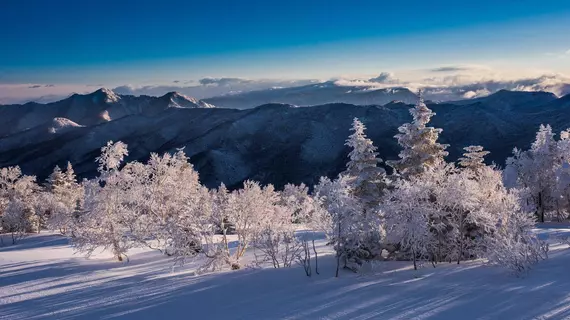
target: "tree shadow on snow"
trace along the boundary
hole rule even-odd
[[[474,262],[460,265],[442,264],[435,268],[427,266],[417,271],[410,270],[409,262],[383,262],[373,273],[362,275],[345,272],[338,278],[334,278],[335,260],[330,255],[319,259],[320,274],[306,277],[302,268],[274,269],[250,269],[198,276],[188,273],[170,273],[171,261],[159,258],[153,253],[138,254],[131,257],[130,264],[107,261],[71,261],[42,263],[36,262],[4,264],[0,269],[0,319],[93,319],[108,318],[135,319],[313,319],[323,318],[344,319],[408,319],[412,318],[455,319],[530,319],[538,317],[570,318],[570,278],[567,267],[570,262],[570,250],[559,250],[552,253],[550,259],[541,263],[524,278],[511,277],[504,270]]]

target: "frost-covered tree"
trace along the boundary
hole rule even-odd
[[[279,204],[286,207],[291,208],[293,217],[293,221],[297,223],[303,223],[309,221],[312,213],[314,209],[314,203],[313,198],[309,196],[308,188],[305,184],[301,183],[300,185],[288,184],[285,185],[283,191],[280,192],[280,199]]]
[[[517,194],[512,192],[505,193],[501,205],[504,210],[497,222],[493,234],[485,239],[486,247],[486,256],[491,263],[505,267],[517,275],[529,271],[538,261],[548,258],[548,244],[538,239],[536,234],[531,231],[535,224],[535,219],[532,213],[521,211],[519,205],[520,201]]]
[[[82,204],[82,200],[84,195],[82,186],[77,181],[72,165],[68,162],[65,173],[57,165],[47,180],[47,194],[44,195],[44,202],[47,204],[45,210],[47,213],[47,223],[50,228],[59,230],[62,234],[66,234],[71,225],[78,214]]]
[[[100,176],[96,179],[88,181],[84,186],[85,190],[85,198],[83,211],[74,225],[72,230],[74,237],[72,237],[73,243],[77,250],[85,253],[89,256],[98,248],[111,250],[115,257],[121,262],[126,255],[127,251],[133,244],[128,237],[124,229],[124,222],[129,210],[124,197],[126,188],[124,176],[119,168],[124,158],[128,153],[126,144],[120,142],[114,143],[110,141],[106,146],[102,147],[100,156],[96,160],[99,165],[98,169]]]
[[[307,187],[303,184],[299,185],[287,184],[282,192],[280,193],[281,197],[280,205],[287,207],[293,210],[293,223],[304,223],[309,228],[299,237],[303,247],[303,251],[300,257],[301,262],[305,267],[308,276],[311,276],[311,260],[314,255],[315,272],[319,275],[318,264],[318,253],[316,249],[315,240],[319,233],[326,233],[330,228],[328,221],[329,217],[319,200],[309,195]]]
[[[210,243],[207,245],[205,253],[209,260],[207,263],[207,268],[214,270],[222,269],[223,267],[232,265],[228,236],[235,232],[235,224],[229,220],[230,214],[229,199],[231,194],[223,182],[218,188],[210,191],[210,197],[212,204],[211,224],[216,228],[215,232],[221,234],[221,238],[220,241]]]
[[[413,262],[414,269],[417,269],[417,261],[427,259],[428,255],[430,239],[430,227],[429,223],[432,207],[425,205],[429,200],[430,195],[428,189],[412,181],[402,179],[397,182],[395,188],[389,195],[390,201],[383,205],[386,220],[388,241],[398,244],[401,251],[408,252]]]
[[[426,106],[420,93],[420,98],[414,108],[410,109],[410,112],[413,117],[413,122],[404,124],[398,128],[399,133],[394,137],[398,139],[398,144],[403,148],[399,155],[400,160],[394,161],[389,161],[388,164],[394,168],[398,173],[404,177],[408,177],[422,173],[425,169],[436,165],[444,159],[449,153],[444,150],[449,146],[437,142],[439,135],[443,130],[426,126],[435,113]]]
[[[348,155],[349,159],[346,170],[341,174],[346,175],[353,194],[363,201],[368,208],[377,205],[382,193],[386,187],[387,183],[385,170],[377,165],[383,162],[378,156],[377,150],[372,141],[366,136],[365,132],[366,126],[356,118],[354,118],[351,130],[353,132],[347,139],[345,144],[352,149]]]
[[[228,206],[227,208],[228,218],[235,226],[235,231],[238,238],[238,245],[234,253],[231,257],[232,264],[232,268],[240,268],[240,260],[249,246],[271,221],[275,211],[275,206],[279,200],[279,196],[275,191],[272,185],[261,187],[259,183],[248,180],[244,182],[244,188],[232,192],[228,200]]]
[[[525,206],[533,207],[536,214],[541,222],[545,222],[545,215],[549,212],[555,211],[556,205],[556,174],[557,168],[561,165],[560,158],[557,151],[557,145],[550,125],[541,125],[537,133],[535,141],[532,144],[530,149],[526,151],[522,151],[515,148],[513,152],[513,156],[506,160],[505,177],[505,184],[511,187],[516,187],[520,189],[527,189],[526,196],[523,200]]]
[[[486,250],[483,239],[493,235],[498,218],[512,208],[505,207],[504,200],[507,195],[506,190],[503,186],[501,172],[494,167],[482,165],[477,168],[467,168],[449,176],[442,194],[438,196],[443,204],[442,210],[451,212],[450,217],[450,250],[448,257],[460,263],[460,261],[484,256]]]
[[[278,204],[276,201],[273,205],[273,210],[270,214],[270,220],[266,221],[261,227],[259,232],[255,236],[253,245],[256,251],[257,262],[270,262],[274,268],[291,267],[294,262],[299,260],[301,252],[303,248],[303,242],[298,239],[295,233],[296,227],[293,223],[293,213],[294,207]],[[257,254],[258,251],[262,254]]]
[[[433,263],[446,260],[449,256],[453,234],[452,218],[454,211],[453,204],[446,202],[445,195],[448,185],[449,176],[455,172],[454,165],[441,162],[432,167],[428,167],[420,174],[411,176],[407,179],[401,179],[395,183],[394,189],[387,195],[385,203],[381,207],[386,218],[388,242],[399,248],[398,252],[394,252],[395,256],[406,257],[413,259],[428,259]],[[413,224],[424,220],[427,233],[424,235],[422,230]],[[407,212],[416,208],[418,216],[411,216],[412,212]],[[409,228],[415,228],[408,233],[404,230],[409,223]],[[412,249],[411,244],[417,246]],[[404,221],[399,221],[400,217]]]
[[[361,210],[359,202],[351,195],[348,180],[345,176],[341,175],[335,181],[325,177],[321,177],[319,184],[315,186],[315,197],[322,205],[326,212],[327,216],[320,219],[321,225],[329,228],[325,232],[330,240],[329,243],[333,245],[336,252],[337,264],[336,276],[338,277],[341,260],[343,261],[346,268],[350,258],[365,255],[358,252],[362,249],[360,241],[359,234],[355,228],[354,217],[358,215]]]
[[[556,200],[556,215],[559,220],[562,220],[568,218],[570,211],[570,130],[565,130],[560,133],[560,139],[557,143],[557,159],[559,163],[555,171],[556,180],[554,188],[554,196]]]
[[[140,243],[181,259],[190,256],[194,256],[202,250],[202,233],[195,228],[211,228],[194,223],[208,219],[202,215],[209,215],[211,204],[208,192],[200,183],[198,174],[189,162],[182,149],[171,155],[167,153],[161,156],[153,153],[146,164],[134,162],[127,164],[122,171],[125,182],[128,182],[128,188],[125,192],[128,206],[134,213],[125,221],[133,237]],[[199,212],[200,206],[206,206],[203,212]]]
[[[38,231],[40,227],[40,220],[35,209],[37,193],[39,189],[35,181],[35,176],[23,175],[19,167],[9,167],[0,169],[0,233],[10,233],[12,236],[12,242],[14,243],[28,232]]]
[[[444,261],[459,261],[482,257],[489,257],[496,253],[490,244],[505,246],[510,239],[497,227],[508,220],[519,221],[518,214],[524,216],[524,212],[517,205],[518,198],[511,193],[503,186],[501,172],[494,167],[482,165],[476,167],[468,166],[460,171],[451,164],[442,164],[426,169],[423,173],[397,182],[382,206],[387,222],[388,239],[398,244],[401,257],[407,257],[414,261],[418,259],[428,259],[434,264]],[[520,245],[516,254],[527,255],[534,255],[537,251],[532,247]],[[520,226],[527,233],[531,232],[529,225]]]
[[[464,147],[465,152],[462,158],[459,158],[459,162],[460,166],[473,171],[476,172],[485,166],[484,157],[490,153],[488,151],[484,151],[482,146],[472,146]]]
[[[355,117],[351,129],[352,133],[348,138],[345,145],[351,148],[346,170],[340,174],[338,179],[334,181],[326,179],[321,180],[323,184],[319,186],[321,193],[339,188],[344,186],[348,198],[356,205],[350,215],[345,217],[344,227],[351,230],[351,237],[343,237],[344,244],[339,245],[345,252],[340,254],[346,266],[356,271],[364,262],[374,259],[381,255],[382,249],[381,244],[384,234],[377,208],[379,202],[388,184],[385,170],[377,165],[383,161],[378,156],[377,149],[366,135],[364,124]],[[324,206],[329,207],[330,203]]]

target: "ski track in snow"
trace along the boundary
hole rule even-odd
[[[200,275],[195,275],[196,263],[189,262],[182,268],[172,268],[172,260],[155,252],[139,248],[130,252],[130,262],[114,262],[108,253],[99,253],[89,259],[76,255],[64,237],[48,233],[29,236],[15,245],[0,247],[0,320],[37,319],[299,319],[570,319],[570,250],[566,244],[556,244],[556,237],[570,235],[570,228],[563,225],[546,225],[536,229],[542,239],[549,239],[552,244],[548,260],[542,262],[522,278],[511,276],[505,270],[477,261],[455,264],[440,264],[436,269],[427,264],[418,271],[413,271],[410,262],[380,262],[365,274],[341,273],[340,279],[334,277],[335,266],[331,251],[322,240],[318,241],[320,254],[319,264],[320,274],[308,278],[301,267],[282,269],[251,269]],[[251,252],[246,259],[252,260]]]

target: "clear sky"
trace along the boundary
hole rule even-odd
[[[475,65],[516,76],[545,72],[570,73],[570,0],[440,0],[409,0],[405,1],[361,0],[260,0],[160,0],[0,0],[0,84],[72,84],[116,86],[126,84],[163,84],[178,80],[197,80],[204,77],[231,77],[285,79],[329,78],[343,76],[373,75],[385,71],[394,72],[403,77],[429,76],[429,68]]]

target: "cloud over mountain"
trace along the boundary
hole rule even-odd
[[[251,80],[239,78],[213,78],[207,77],[209,78],[203,78],[198,81],[201,85],[211,85],[222,86],[239,85],[248,84],[254,82]]]
[[[174,85],[157,85],[143,86],[125,85],[114,88],[114,91],[120,94],[160,96],[168,92],[175,91],[193,97],[200,99],[229,94],[274,88],[302,86],[303,85],[317,83],[320,81],[311,79],[305,80],[281,80],[265,79],[255,80],[240,78],[232,78],[228,77],[218,78],[208,78],[199,79],[197,84],[182,86],[178,84]]]
[[[378,83],[395,83],[399,82],[399,80],[394,78],[394,74],[390,72],[381,72],[380,75],[374,78],[369,79],[368,81]]]
[[[544,91],[551,92],[560,97],[570,93],[570,77],[562,74],[553,73],[530,77],[508,77],[486,66],[474,65],[449,65],[430,69],[421,69],[419,73],[414,76],[404,74],[402,78],[391,72],[382,72],[374,77],[350,78],[337,78],[328,82],[340,87],[358,87],[364,90],[370,90],[394,88],[406,88],[414,92],[423,87],[427,99],[442,101],[475,98],[490,94],[502,89],[520,91]],[[168,92],[176,92],[199,99],[241,94],[254,91],[270,90],[299,87],[326,82],[312,79],[289,80],[271,79],[250,79],[235,77],[206,77],[196,80],[174,80],[170,84],[150,85],[123,85],[113,88],[118,94],[140,96],[140,95],[161,96]],[[33,84],[0,84],[0,104],[23,103],[30,101],[51,102],[67,97],[72,93],[84,93],[93,91],[92,85]],[[102,83],[96,87],[104,87]]]

